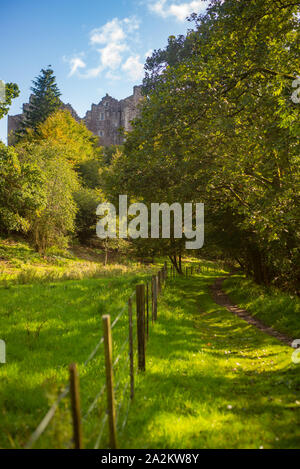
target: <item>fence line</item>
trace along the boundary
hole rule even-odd
[[[82,418],[81,417],[79,384],[77,366],[76,364],[70,365],[70,384],[64,388],[30,437],[25,448],[31,448],[50,424],[62,400],[71,392],[73,431],[73,443],[76,448],[83,448],[81,421],[86,421],[88,417],[96,407],[106,390],[107,404],[107,409],[100,422],[100,430],[93,448],[99,448],[102,440],[106,422],[108,422],[111,449],[117,448],[117,431],[123,432],[127,422],[131,402],[134,397],[134,375],[139,371],[145,372],[146,366],[146,342],[149,337],[149,300],[151,304],[151,320],[152,324],[157,320],[158,312],[158,297],[168,277],[173,280],[178,273],[172,264],[169,275],[167,262],[165,262],[163,268],[150,278],[151,296],[149,292],[149,283],[136,285],[136,289],[129,298],[127,303],[111,323],[110,315],[102,316],[104,333],[82,366],[85,366],[95,357],[100,347],[104,344],[105,367],[106,373],[106,382],[97,394]],[[128,313],[128,335],[120,347],[117,357],[112,361],[113,351],[112,332],[127,309]],[[115,393],[119,388],[125,368],[129,364],[129,377],[121,391],[121,397],[116,410],[115,405]],[[114,385],[114,371],[121,359],[127,344],[129,348],[127,360],[119,371],[121,376],[116,385]],[[122,423],[118,425],[121,410],[124,404],[128,387],[130,391],[125,416]],[[133,333],[133,319],[132,308],[134,296],[136,299],[136,334]],[[138,366],[134,371],[134,345],[135,341],[137,346],[136,350]],[[185,277],[189,277],[189,270],[186,266]],[[192,266],[190,271],[192,276],[194,271]],[[195,271],[199,273],[199,267]]]

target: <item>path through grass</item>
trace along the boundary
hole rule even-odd
[[[189,278],[177,278],[166,290],[159,309],[159,319],[153,328],[147,350],[147,370],[138,390],[135,401],[131,409],[126,434],[121,443],[125,448],[300,448],[300,365],[294,365],[291,360],[292,349],[256,329],[212,301],[209,288],[217,276],[217,271]]]
[[[291,362],[291,349],[252,327],[213,302],[208,288],[223,272],[212,269],[188,279],[179,277],[169,282],[160,300],[158,321],[151,329],[147,352],[147,371],[138,377],[135,399],[130,409],[128,424],[119,441],[122,448],[300,448],[300,391],[299,366]],[[85,368],[83,363],[102,335],[101,315],[109,313],[114,318],[124,306],[135,287],[147,274],[140,274],[47,283],[0,287],[0,337],[6,341],[8,364],[0,366],[0,448],[22,448],[68,378],[68,363],[75,361],[79,364],[83,414],[87,409],[104,383],[103,352]],[[57,448],[66,447],[71,435],[69,400],[65,401],[50,427],[35,447]],[[99,423],[105,409],[105,396],[84,424],[85,447],[92,447],[99,432]],[[127,317],[125,313],[113,333],[115,358],[128,332]]]

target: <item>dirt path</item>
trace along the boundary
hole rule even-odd
[[[245,310],[240,308],[232,303],[227,295],[223,292],[222,287],[223,283],[227,277],[223,277],[217,279],[211,287],[211,291],[213,299],[217,304],[226,308],[226,309],[240,317],[247,322],[260,330],[265,333],[276,338],[285,344],[291,346],[293,339],[275,330],[271,327],[267,326],[258,319],[254,318],[250,313]]]

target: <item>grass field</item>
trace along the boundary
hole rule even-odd
[[[160,299],[158,321],[151,329],[147,352],[147,371],[138,376],[135,399],[130,408],[127,426],[119,438],[121,448],[299,448],[300,390],[299,367],[291,362],[291,349],[258,331],[213,302],[209,293],[209,286],[216,277],[225,273],[211,263],[203,263],[207,267],[202,274],[187,279],[179,277],[169,281]],[[149,278],[150,269],[134,266],[133,271],[122,274],[113,270],[104,277],[69,280],[34,282],[23,284],[3,284],[0,288],[1,337],[7,343],[7,365],[0,365],[0,448],[19,448],[24,446],[30,435],[68,380],[68,363],[75,361],[79,366],[83,415],[104,383],[103,350],[99,351],[95,359],[84,367],[84,362],[102,335],[101,315],[109,313],[114,318],[124,307],[136,284]],[[54,448],[67,447],[71,437],[70,412],[69,400],[65,399],[52,423],[34,447]],[[96,408],[84,422],[85,447],[93,447],[105,408],[105,399],[102,395]],[[113,333],[115,358],[118,354],[128,331],[127,317],[124,313]],[[126,349],[115,380],[120,382],[116,396],[119,403],[124,381]],[[294,319],[295,301],[289,311]],[[104,436],[103,445],[107,444]]]
[[[213,282],[218,272],[212,272],[186,279],[178,279],[165,291],[159,312],[159,319],[152,332],[147,351],[147,371],[130,412],[126,436],[121,442],[122,446],[129,448],[300,448],[300,368],[291,361],[291,348],[266,335],[214,303],[209,293],[209,285]]]
[[[106,265],[103,264],[103,252],[98,250],[85,247],[75,246],[70,250],[64,250],[53,248],[49,249],[43,257],[37,253],[29,244],[24,241],[0,238],[0,286],[8,287],[17,284],[48,283],[52,281],[90,278],[104,276],[112,276],[129,273],[138,273],[142,270],[140,264],[122,256],[119,260],[119,262],[115,261]]]
[[[24,446],[30,435],[68,380],[68,365],[72,362],[78,362],[81,381],[82,408],[85,412],[104,383],[103,348],[100,349],[94,360],[84,367],[83,364],[102,336],[102,315],[111,314],[112,321],[125,306],[137,283],[148,278],[154,269],[150,266],[141,266],[136,263],[103,265],[102,263],[78,258],[70,254],[70,258],[66,257],[67,253],[53,254],[44,259],[34,252],[26,243],[12,242],[1,244],[2,268],[3,273],[0,277],[0,338],[6,342],[7,354],[7,364],[0,366],[0,448],[20,448]],[[35,447],[64,447],[71,438],[70,411],[69,399],[65,399],[60,407],[56,417]],[[85,426],[86,446],[94,441],[99,431],[99,419],[104,410],[105,402],[102,398],[97,409],[92,413]],[[116,357],[120,347],[127,335],[128,325],[125,313],[114,331],[114,353]],[[28,268],[30,275],[23,275],[21,280],[19,267],[23,272]],[[70,280],[77,275],[81,280]]]

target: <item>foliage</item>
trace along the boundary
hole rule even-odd
[[[48,116],[55,112],[60,107],[61,103],[59,98],[61,94],[56,83],[56,78],[53,71],[50,66],[46,69],[42,69],[40,75],[33,81],[33,85],[31,88],[32,93],[28,107],[24,112],[25,116],[20,131],[16,133],[20,136],[26,133],[27,129],[37,130],[38,125],[46,120]]]
[[[47,117],[47,119],[36,126],[35,132],[29,130],[26,136],[26,140],[29,141],[40,142],[47,141],[51,144],[65,146],[68,153],[68,159],[75,164],[78,164],[84,161],[92,158],[100,152],[98,146],[98,138],[94,136],[92,132],[88,130],[86,126],[82,123],[78,123],[67,110],[57,110]]]
[[[46,201],[43,186],[45,182],[45,176],[43,172],[35,162],[27,161],[22,161],[14,148],[6,146],[0,142],[0,217],[1,231],[6,233],[10,231],[28,231],[30,225],[29,218],[38,217],[45,206]]]
[[[79,239],[83,244],[89,239],[96,234],[96,222],[97,224],[96,210],[97,206],[103,201],[103,194],[98,190],[93,189],[86,187],[81,187],[74,195],[74,199],[77,205],[78,210],[76,217],[76,232]]]
[[[115,156],[116,155],[117,155],[123,151],[123,145],[109,145],[111,146],[107,146],[103,147],[103,165],[105,166],[109,166],[112,162]]]
[[[157,201],[164,202],[204,202],[206,206],[206,222],[210,227],[207,243],[218,245],[260,283],[271,282],[295,290],[299,277],[299,229],[298,225],[299,185],[299,106],[291,101],[293,79],[298,75],[299,21],[299,6],[293,3],[256,0],[249,2],[223,1],[213,0],[204,16],[193,15],[190,20],[195,22],[194,30],[188,31],[186,38],[170,38],[166,51],[157,51],[147,62],[147,74],[144,84],[144,92],[147,96],[140,118],[135,121],[134,130],[126,138],[124,154],[113,163],[116,184],[115,193],[119,189],[147,203]],[[112,175],[108,180],[109,190],[113,190]]]
[[[82,162],[78,165],[77,169],[82,181],[83,186],[92,189],[96,189],[102,186],[101,171],[103,164],[101,158],[92,158]],[[102,150],[97,151],[100,153]]]
[[[68,150],[63,145],[51,144],[48,140],[41,143],[26,143],[18,145],[18,150],[23,160],[32,162],[38,166],[44,175],[45,181],[43,185],[43,189],[46,199],[46,203],[44,208],[41,212],[38,217],[32,217],[30,221],[31,225],[31,232],[34,243],[39,252],[44,253],[47,248],[53,245],[64,246],[67,240],[67,235],[74,232],[75,228],[75,218],[77,209],[73,196],[73,192],[79,187],[78,177],[72,165],[67,159],[69,154]]]
[[[19,96],[20,92],[18,85],[14,83],[6,83],[5,86],[5,100],[3,103],[0,99],[0,119],[5,116],[8,112],[13,99]]]

